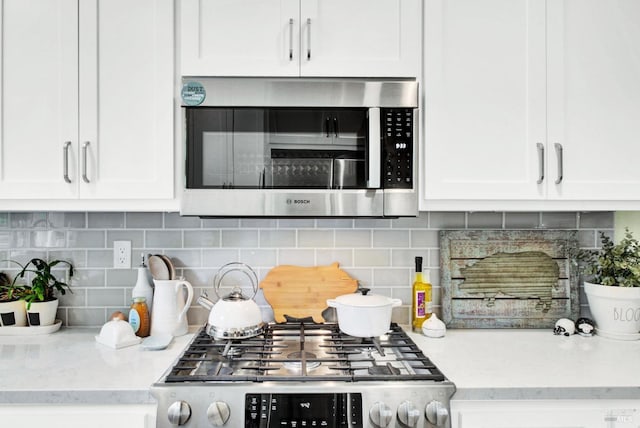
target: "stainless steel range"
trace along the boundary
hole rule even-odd
[[[456,388],[440,371],[397,324],[392,324],[388,333],[376,338],[356,338],[340,332],[337,324],[293,321],[267,325],[262,335],[242,340],[214,340],[201,328],[182,355],[152,389],[152,394],[158,401],[157,427],[212,427],[223,426],[236,428],[369,427],[449,427],[449,401]]]

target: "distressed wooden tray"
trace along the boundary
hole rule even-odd
[[[563,317],[577,319],[579,312],[578,274],[575,259],[578,248],[577,231],[539,230],[441,230],[439,236],[440,242],[442,302],[443,320],[448,327],[461,328],[552,328],[558,319]]]

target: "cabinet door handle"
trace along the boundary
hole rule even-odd
[[[82,177],[84,182],[86,183],[90,183],[90,181],[87,175],[88,154],[88,148],[91,142],[87,141],[83,144],[82,150],[83,154],[83,160]]]
[[[339,138],[339,123],[337,117],[333,117],[333,122],[334,132],[335,138]]]
[[[311,19],[307,17],[307,60],[311,60]]]
[[[289,22],[289,60],[292,61],[293,59],[293,35],[294,19],[290,17]]]
[[[72,141],[67,141],[64,143],[63,150],[63,176],[64,180],[67,184],[72,182],[69,176],[69,158],[68,160],[69,152],[69,148],[72,143],[70,142]]]
[[[330,136],[330,118],[328,115],[325,119],[325,128],[326,138],[329,138]]]
[[[563,178],[563,148],[561,144],[557,143],[554,144],[557,160],[557,177],[555,181],[555,184],[559,184],[562,182]]]
[[[537,143],[536,148],[537,146],[538,159],[539,169],[539,173],[538,177],[537,184],[541,184],[543,182],[544,178],[545,171],[544,152],[544,145],[541,143]]]

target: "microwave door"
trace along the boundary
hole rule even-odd
[[[366,187],[370,189],[381,189],[381,131],[380,108],[370,108],[368,112],[369,116],[368,127],[368,142],[366,156],[367,161],[366,170]]]

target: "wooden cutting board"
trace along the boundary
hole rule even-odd
[[[358,286],[358,282],[341,269],[337,262],[327,266],[321,266],[305,267],[289,265],[280,265],[272,268],[260,284],[266,301],[273,307],[275,322],[285,322],[285,315],[297,318],[312,317],[315,322],[325,322],[322,313],[327,307],[326,300],[345,294],[354,293]]]

